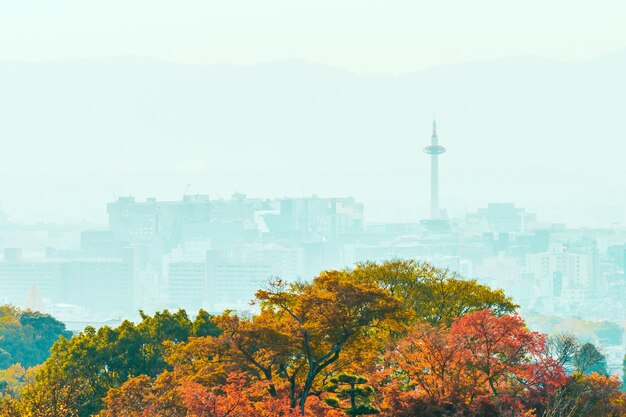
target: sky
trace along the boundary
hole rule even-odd
[[[171,1],[155,0],[30,0],[26,1],[0,0],[0,60],[41,61],[72,57],[147,56],[180,63],[211,64],[219,63],[248,64],[294,58],[346,69],[362,74],[379,73],[397,74],[445,64],[523,55],[535,55],[564,60],[581,60],[626,47],[626,3],[622,0],[600,0],[593,2],[577,0],[529,0],[525,1],[493,0],[448,0],[432,1],[410,0],[230,0],[226,1],[192,0]]]

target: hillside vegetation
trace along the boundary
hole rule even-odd
[[[0,415],[14,417],[195,417],[344,416],[373,415],[405,417],[416,416],[625,416],[625,399],[617,379],[607,375],[602,356],[592,344],[583,345],[567,334],[551,338],[528,329],[516,311],[517,307],[504,293],[428,265],[410,261],[392,261],[384,263],[365,263],[348,270],[325,271],[308,283],[275,280],[256,293],[257,314],[237,314],[229,310],[215,316],[202,311],[192,321],[184,310],[143,315],[140,323],[125,322],[116,328],[89,329],[70,339],[61,338],[53,347],[50,357],[26,376],[19,392],[4,391]]]

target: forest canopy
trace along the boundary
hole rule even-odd
[[[142,316],[140,323],[125,322],[116,328],[88,328],[71,339],[61,338],[53,345],[49,359],[23,376],[18,369],[13,373],[24,380],[18,391],[5,390],[0,405],[0,415],[10,417],[254,417],[289,416],[330,417],[366,415],[399,416],[624,416],[626,399],[619,389],[619,380],[606,374],[605,358],[591,344],[583,344],[568,336],[552,338],[529,329],[516,311],[517,307],[504,293],[424,263],[397,260],[381,263],[362,263],[351,269],[322,272],[310,282],[273,281],[255,294],[256,314],[242,314],[227,310],[215,316],[201,310],[192,320],[184,310]]]

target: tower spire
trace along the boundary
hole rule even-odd
[[[441,215],[439,204],[439,181],[438,158],[439,155],[444,153],[446,150],[443,146],[439,145],[436,127],[436,120],[433,120],[433,132],[431,138],[431,145],[424,148],[424,152],[431,156],[431,196],[430,219],[439,219]]]

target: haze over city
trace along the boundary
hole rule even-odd
[[[0,1],[0,417],[133,417],[335,417],[344,416],[613,417],[626,416],[626,130],[624,115],[626,91],[626,1],[600,0],[592,5],[568,1],[441,0],[233,0],[229,1],[95,0]]]

